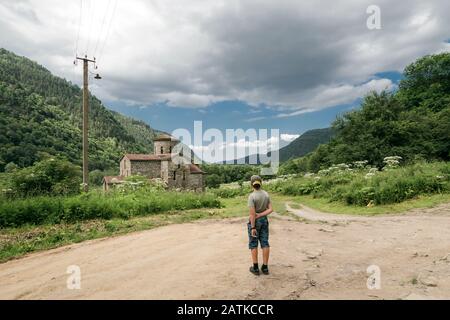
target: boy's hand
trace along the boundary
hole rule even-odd
[[[256,229],[252,229],[251,232],[252,237],[256,237],[257,235],[257,230]]]

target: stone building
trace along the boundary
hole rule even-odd
[[[175,164],[173,149],[180,141],[166,134],[162,134],[154,139],[154,154],[125,154],[120,161],[120,176],[105,176],[103,180],[103,187],[106,192],[112,185],[122,183],[126,177],[134,175],[141,175],[153,179],[159,178],[165,182],[168,188],[176,188],[193,190],[198,191],[204,191],[205,185],[205,173],[197,165],[186,159],[182,155],[178,155],[178,159],[183,160]]]

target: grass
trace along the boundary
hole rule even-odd
[[[398,203],[382,205],[378,205],[370,207],[365,207],[353,205],[348,205],[342,202],[333,201],[333,202],[325,198],[315,198],[311,195],[301,196],[297,196],[292,198],[293,201],[292,208],[296,209],[300,208],[299,204],[303,204],[317,210],[329,213],[363,215],[373,215],[395,213],[399,213],[418,208],[427,208],[435,206],[442,203],[450,202],[450,194],[443,194],[421,195],[415,198]],[[295,202],[299,203],[297,206]]]
[[[450,163],[446,162],[417,163],[395,168],[390,168],[380,171],[376,168],[360,167],[351,168],[351,165],[343,164],[320,171],[316,174],[299,175],[292,177],[271,181],[265,186],[271,191],[293,196],[313,196],[319,203],[323,198],[327,202],[343,203],[351,207],[356,206],[364,207],[368,206],[384,206],[404,202],[424,196],[450,193]]]
[[[221,206],[220,201],[212,194],[204,193],[159,191],[155,192],[136,191],[131,193],[112,193],[106,194],[95,192],[73,196],[44,196],[14,199],[0,199],[0,227],[18,227],[28,224],[38,225],[45,224],[72,223],[85,220],[122,218],[126,219],[138,216],[147,215],[176,210],[186,210],[200,208],[216,208]]]

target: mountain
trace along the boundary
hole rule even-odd
[[[82,164],[81,156],[82,138],[81,134],[82,118],[81,108],[82,102],[82,91],[80,87],[53,75],[45,68],[27,58],[18,56],[4,49],[0,50],[0,173],[8,163],[13,163],[21,167],[30,166],[36,161],[49,156],[62,156],[76,164]],[[106,170],[117,169],[120,157],[125,153],[150,153],[153,149],[153,138],[158,132],[143,122],[129,118],[106,108],[96,96],[90,96],[89,143],[89,162],[90,170]]]
[[[334,132],[332,128],[324,128],[322,129],[315,129],[307,131],[300,136],[285,147],[280,149],[279,153],[280,161],[285,161],[292,158],[296,158],[301,157],[313,151],[317,148],[318,145],[328,143],[333,136]]]
[[[333,136],[333,128],[324,128],[322,129],[315,129],[307,131],[287,145],[279,149],[279,161],[283,162],[292,158],[301,157],[311,152],[321,144],[328,143]],[[251,156],[247,156],[244,158],[236,159],[227,161],[223,163],[230,164],[249,164],[251,159],[253,165],[255,161]],[[253,157],[257,157],[256,159],[257,163],[255,164],[260,164],[259,156],[253,155]]]

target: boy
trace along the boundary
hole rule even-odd
[[[273,211],[269,195],[266,191],[261,190],[262,180],[259,176],[255,175],[251,177],[251,184],[253,191],[248,198],[248,205],[250,213],[248,225],[249,247],[251,253],[253,264],[250,268],[250,272],[256,275],[259,275],[258,257],[258,240],[260,244],[263,254],[263,264],[261,268],[263,274],[269,274],[268,265],[269,255],[270,249],[268,240],[269,238],[269,224],[267,216]]]

